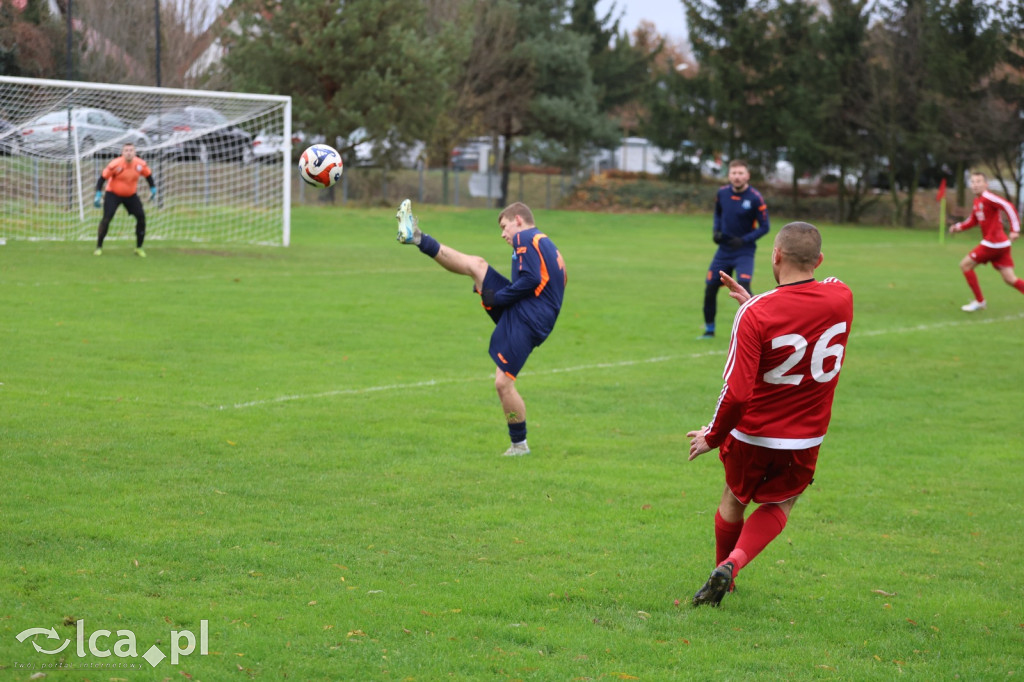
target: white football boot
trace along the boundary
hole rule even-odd
[[[523,441],[519,443],[512,443],[508,449],[502,455],[508,457],[517,456],[521,456],[531,453],[526,441]]]
[[[961,306],[961,310],[965,312],[973,312],[986,309],[987,303],[983,301],[972,300],[972,301],[965,305]]]
[[[418,228],[418,221],[413,215],[411,209],[411,201],[408,198],[401,203],[396,215],[398,226],[396,239],[399,243],[406,244],[420,245],[421,232]]]

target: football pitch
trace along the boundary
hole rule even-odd
[[[554,334],[531,357],[517,383],[528,408],[530,456],[504,459],[507,438],[486,347],[492,326],[469,283],[394,240],[394,209],[301,207],[294,210],[292,246],[286,249],[149,242],[147,259],[135,258],[125,230],[95,258],[90,243],[9,242],[0,248],[0,468],[0,670],[2,679],[115,680],[588,680],[919,679],[1001,680],[1024,674],[1024,523],[1022,519],[1024,298],[988,267],[978,269],[989,309],[968,315],[958,308],[972,297],[957,264],[979,237],[977,230],[938,243],[936,232],[822,225],[825,260],[817,274],[842,278],[854,292],[855,318],[815,483],[797,504],[785,532],[745,569],[720,609],[687,606],[715,563],[713,521],[723,482],[717,450],[688,463],[686,431],[706,424],[718,396],[734,301],[720,293],[717,340],[699,341],[704,272],[713,252],[709,217],[537,212],[538,226],[558,244],[570,274],[565,304]],[[462,252],[480,254],[507,274],[510,253],[499,234],[496,211],[416,207],[424,230]],[[773,229],[758,251],[754,291],[771,288],[770,241],[786,219],[773,215]]]

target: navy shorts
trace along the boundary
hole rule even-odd
[[[489,353],[498,368],[514,380],[522,368],[533,349],[542,343],[544,339],[536,335],[525,320],[521,319],[515,308],[484,308],[496,325],[490,339]],[[483,289],[499,290],[512,283],[490,266],[483,282]]]
[[[492,267],[488,265],[488,270],[483,281],[483,288],[496,291],[502,289],[511,284],[510,280],[503,276]],[[496,307],[488,308],[485,305],[484,308],[495,324],[499,322],[505,309]]]
[[[723,253],[720,248],[716,253],[708,269],[706,280],[707,286],[721,286],[719,271],[723,271],[741,284],[749,286],[753,276],[755,252],[733,253]]]

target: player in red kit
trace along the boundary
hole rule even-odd
[[[960,262],[960,267],[976,299],[961,307],[962,311],[969,312],[985,309],[987,305],[982,293],[975,270],[979,264],[990,263],[999,271],[1006,283],[1024,294],[1024,281],[1016,277],[1010,246],[1020,235],[1020,222],[1013,204],[988,190],[987,178],[983,173],[973,172],[970,178],[970,187],[975,196],[970,218],[950,226],[949,233],[956,233],[980,224],[983,240]],[[1000,213],[1004,212],[1009,220],[1010,235],[1005,232]]]
[[[723,271],[722,281],[742,304],[735,317],[723,376],[724,386],[710,424],[687,434],[691,439],[689,460],[717,447],[724,466],[726,483],[715,519],[717,565],[705,585],[693,596],[693,604],[717,606],[730,588],[737,573],[783,531],[794,503],[812,481],[820,445],[828,429],[834,395],[853,318],[852,292],[843,282],[831,277],[817,282],[813,273],[823,260],[820,233],[812,224],[798,222],[785,225],[776,237],[772,254],[772,270],[779,287],[753,297]],[[751,501],[760,505],[745,520],[745,512]]]

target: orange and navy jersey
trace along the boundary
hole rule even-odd
[[[137,156],[129,164],[122,155],[111,161],[104,169],[101,174],[102,178],[107,180],[106,190],[122,197],[128,197],[137,193],[139,177],[147,177],[151,176],[151,171],[145,161]]]
[[[495,306],[503,308],[514,307],[520,318],[538,334],[545,338],[552,331],[561,307],[567,280],[567,275],[565,263],[555,244],[535,227],[521,230],[513,239],[512,275],[511,284],[495,293]]]
[[[822,281],[810,280],[784,285],[751,298],[741,306],[735,317],[723,376],[724,384],[706,439],[709,446],[718,448],[729,434],[745,443],[773,449],[807,449],[821,444],[829,425],[833,400],[853,320],[853,297],[849,288],[840,280],[830,277]]]
[[[1011,231],[1019,233],[1020,227],[1019,218],[1012,204],[1005,199],[989,191],[985,191],[980,195],[975,197],[970,217],[954,226],[954,231],[965,230],[979,224],[982,234],[982,245],[992,248],[1003,248],[1011,246],[1011,242],[1004,229],[1000,213],[1005,212],[1009,221]]]
[[[758,191],[749,186],[741,192],[735,192],[731,184],[721,187],[717,192],[714,212],[713,231],[722,233],[726,238],[739,237],[745,242],[739,249],[747,249],[752,253],[756,247],[755,241],[768,233],[770,226],[766,202]]]

